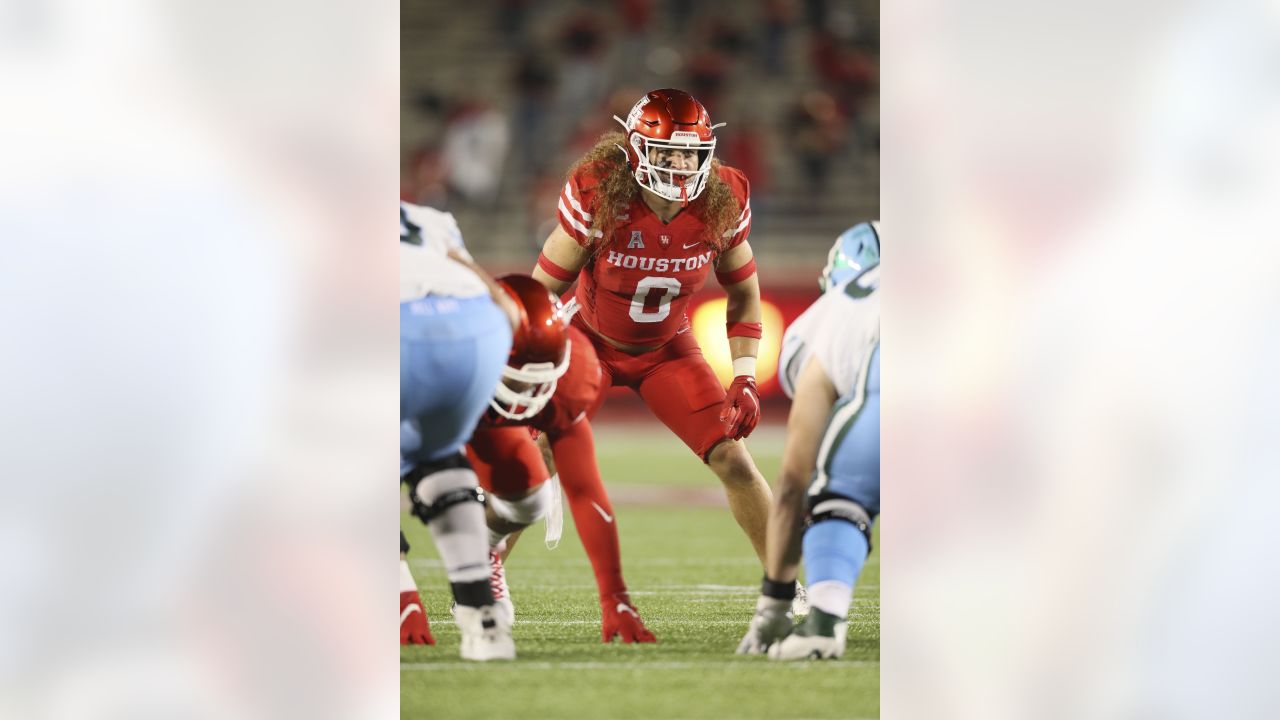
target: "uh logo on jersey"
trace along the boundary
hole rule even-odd
[[[627,249],[645,249],[641,230],[633,230],[628,244]],[[669,247],[671,243],[671,239],[669,235],[663,234],[660,237],[660,243],[664,249]]]

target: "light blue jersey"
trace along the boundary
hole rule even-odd
[[[833,408],[822,440],[809,494],[834,493],[857,501],[873,519],[879,513],[880,413],[879,265],[875,265],[821,298],[812,306],[815,314],[808,345],[811,349],[811,362],[819,362],[840,395]]]
[[[512,345],[512,331],[507,317],[491,298],[483,281],[469,269],[448,257],[450,251],[466,256],[455,221],[447,213],[401,204],[400,407],[401,429],[401,475],[411,470],[417,463],[435,461],[461,451],[494,394]]]
[[[401,473],[408,472],[416,463],[436,460],[460,451],[488,406],[506,363],[512,340],[510,322],[488,295],[463,299],[430,295],[401,305],[400,365],[401,369]]]
[[[873,520],[879,514],[880,498],[880,406],[879,382],[880,351],[878,344],[871,354],[868,366],[867,383],[862,393],[845,395],[835,404],[822,445],[827,448],[815,470],[810,495],[816,495],[822,492],[833,492],[852,499],[864,508]]]

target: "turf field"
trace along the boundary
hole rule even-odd
[[[599,612],[593,576],[566,507],[565,534],[557,550],[546,550],[540,523],[527,532],[507,564],[507,575],[517,615],[515,634],[519,659],[513,663],[466,664],[457,657],[458,634],[448,614],[448,587],[425,528],[408,514],[401,521],[414,549],[410,558],[438,645],[401,649],[401,716],[407,718],[512,718],[670,719],[687,718],[871,718],[879,714],[879,551],[867,560],[851,612],[848,648],[843,660],[818,663],[782,663],[732,654],[751,617],[761,572],[750,546],[723,503],[718,481],[665,428],[644,425],[597,428],[597,448],[603,475],[616,505],[626,579],[641,616],[658,637],[656,646],[602,645],[599,640]],[[779,428],[762,428],[747,442],[762,471],[772,484],[780,459],[782,436]]]

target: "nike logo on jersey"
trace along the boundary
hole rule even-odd
[[[696,243],[682,245],[683,250],[684,249],[690,249],[697,246],[698,245],[702,243],[698,242],[694,242]]]
[[[613,523],[613,517],[603,509],[603,508],[593,501],[592,500],[591,504],[595,510],[599,513],[606,523]]]
[[[624,603],[618,603],[616,608],[616,612],[621,613],[626,613],[638,618],[638,613],[632,608]]]
[[[402,610],[400,621],[402,625],[408,617],[414,612],[423,613],[421,606],[416,603],[411,603]]]

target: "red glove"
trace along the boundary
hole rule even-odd
[[[746,374],[735,377],[727,393],[719,418],[725,425],[725,437],[736,440],[747,437],[755,428],[760,418],[761,408],[757,386],[754,378]]]
[[[638,643],[657,643],[655,635],[644,625],[626,593],[620,593],[601,599],[602,617],[602,643],[610,643],[616,636],[623,644]]]
[[[428,620],[422,605],[420,596],[416,590],[400,592],[401,621],[400,626],[400,645],[434,645],[435,641],[431,633]]]

